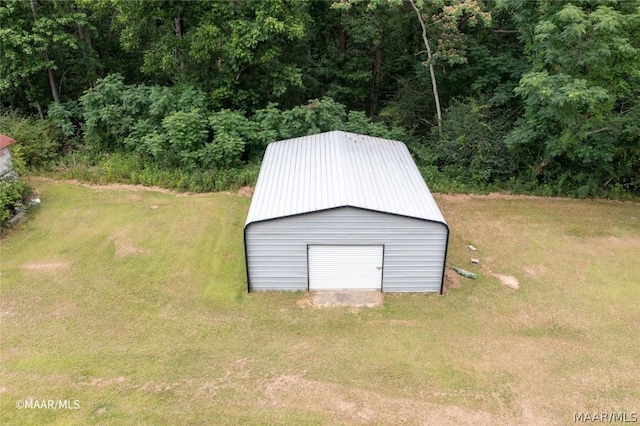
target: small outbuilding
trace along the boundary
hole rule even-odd
[[[340,131],[335,131],[275,142],[267,146],[244,230],[248,291],[281,290],[380,290],[386,292],[442,292],[449,232],[447,224],[407,148],[402,142]]]
[[[13,169],[12,157],[10,149],[10,146],[17,142],[12,138],[3,134],[0,134],[0,178],[10,175],[14,175],[15,173]]]

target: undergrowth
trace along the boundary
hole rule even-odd
[[[195,192],[213,192],[239,188],[245,186],[254,186],[260,169],[260,163],[252,163],[228,169],[220,168],[186,170],[166,168],[153,164],[147,164],[134,154],[126,153],[103,154],[98,157],[94,157],[81,153],[70,154],[48,171],[40,173],[47,177],[62,179],[72,179],[84,182],[100,184],[120,183],[129,184],[138,184],[146,186],[157,186],[180,191]]]

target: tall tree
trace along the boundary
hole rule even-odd
[[[410,3],[415,12],[422,31],[422,38],[427,54],[427,62],[424,64],[428,66],[431,79],[432,88],[436,109],[438,127],[441,131],[442,125],[442,117],[440,103],[440,97],[438,91],[437,82],[435,74],[433,59],[433,55],[429,40],[427,33],[427,25],[422,12],[417,4],[417,0],[409,0]]]
[[[18,0],[6,0],[0,6],[0,20],[2,24],[0,31],[0,93],[4,99],[11,100],[20,105],[20,97],[24,98],[37,107],[42,117],[44,106],[52,101],[59,102],[65,97],[64,83],[71,81],[65,78],[68,73],[74,73],[74,68],[81,67],[81,55],[91,50],[86,44],[90,27],[85,13],[79,11],[74,1],[45,1],[31,0],[27,2]],[[47,85],[51,97],[45,97],[44,89]],[[79,36],[80,27],[84,32],[84,40]],[[69,93],[70,96],[78,96],[80,93]]]
[[[547,176],[552,180],[571,180],[591,191],[618,179],[640,186],[630,175],[640,170],[640,52],[640,9],[631,2],[574,2],[561,3],[544,1],[534,4],[522,1],[517,6],[524,41],[533,68],[522,77],[516,92],[524,99],[525,111],[517,129],[509,136],[509,143],[528,160],[531,167],[540,178]]]
[[[435,66],[438,62],[443,63],[462,63],[466,61],[465,54],[465,40],[462,30],[465,26],[472,26],[479,22],[488,23],[491,19],[490,14],[482,10],[480,3],[476,0],[407,0],[413,10],[421,32],[421,41],[424,48],[419,54],[426,54],[426,60],[421,62],[429,71],[431,89],[436,109],[437,123],[438,128],[441,129],[442,121],[440,102]],[[371,0],[366,2],[368,9],[373,10],[381,8],[399,8],[405,3],[401,0]],[[335,7],[349,10],[353,5],[362,3],[362,0],[340,0]],[[429,35],[428,27],[433,27],[433,32],[437,37],[437,42],[433,43],[433,37]]]
[[[301,71],[289,57],[304,35],[308,16],[305,11],[304,1],[286,0],[184,1],[112,0],[118,12],[117,25],[123,47],[128,50],[139,49],[143,56],[142,72],[168,84],[188,83],[197,85],[210,93],[211,100],[218,106],[251,109],[270,100],[278,100],[292,87],[301,86]]]
[[[312,19],[308,39],[309,58],[303,65],[305,72],[305,82],[308,86],[308,98],[328,96],[352,108],[369,111],[370,115],[375,115],[382,82],[385,33],[388,29],[389,15],[382,10],[370,12],[364,3],[355,4],[348,8],[335,8],[328,0],[310,3],[309,10]]]
[[[513,11],[502,6],[498,7],[493,0],[485,3],[487,9],[491,14],[491,26],[477,26],[464,28],[462,33],[465,37],[464,44],[466,48],[464,55],[466,62],[447,66],[443,75],[441,83],[444,92],[450,97],[461,97],[488,98],[490,106],[494,108],[498,107],[513,117],[521,114],[521,102],[513,90],[518,86],[521,76],[530,69],[530,65],[526,59],[523,44],[519,37],[520,31],[513,17]]]
[[[53,98],[55,102],[60,103],[60,97],[55,76],[51,67],[52,63],[49,57],[48,47],[44,47],[42,54],[44,60],[47,68],[46,69],[49,82]],[[35,0],[29,0],[30,8],[35,22],[37,23],[38,19],[36,7]]]

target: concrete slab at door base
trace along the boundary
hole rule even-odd
[[[322,291],[318,292],[312,292],[311,297],[312,306],[321,307],[338,307],[342,306],[347,307],[378,307],[382,306],[382,292],[378,291]]]

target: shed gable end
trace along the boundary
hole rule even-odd
[[[308,290],[309,278],[307,249],[309,245],[384,245],[384,257],[382,290],[389,292],[441,292],[448,235],[448,228],[444,224],[382,213],[351,207],[344,207],[254,223],[245,227],[245,241],[249,291],[274,290]]]

